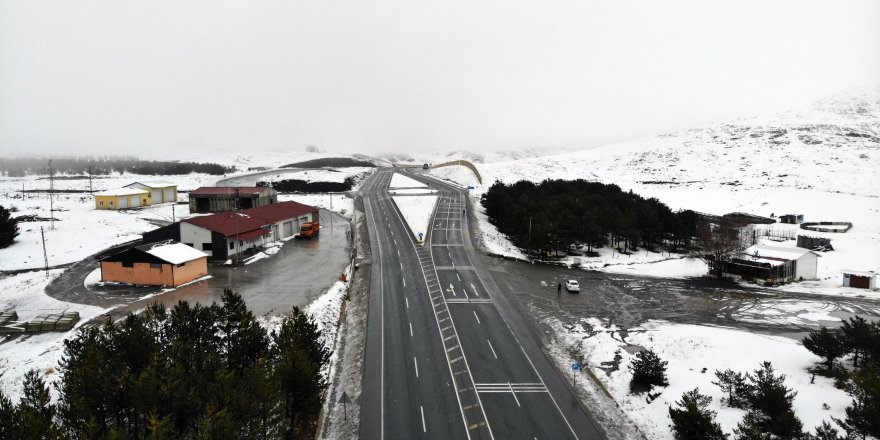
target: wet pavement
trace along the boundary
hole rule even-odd
[[[583,318],[596,317],[622,328],[633,328],[648,320],[656,319],[679,323],[732,327],[760,333],[782,335],[798,338],[822,325],[836,327],[844,319],[857,315],[872,319],[880,319],[880,298],[860,298],[781,292],[758,287],[754,288],[708,278],[665,279],[613,274],[502,259],[481,255],[482,262],[487,265],[502,289],[539,322],[555,318],[567,323],[579,321]],[[564,283],[568,279],[577,279],[582,287],[579,294],[567,293],[564,288],[558,295],[556,287],[558,282]]]
[[[182,300],[206,305],[219,300],[224,289],[229,288],[241,294],[250,309],[257,315],[286,313],[294,306],[304,306],[311,302],[325,289],[338,279],[351,257],[349,222],[341,216],[322,210],[321,214],[322,231],[317,239],[286,241],[277,254],[243,266],[209,266],[209,278],[163,293],[158,288],[123,286],[84,288],[83,279],[99,265],[95,260],[79,265],[75,271],[67,272],[47,289],[48,294],[61,300],[115,308],[99,319],[118,318],[156,302],[171,306]]]

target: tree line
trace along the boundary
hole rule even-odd
[[[341,182],[313,182],[297,179],[292,179],[273,181],[258,181],[256,186],[266,187],[270,187],[280,192],[317,193],[340,192],[350,191],[354,184],[354,180],[350,177]]]
[[[73,175],[107,175],[115,172],[121,174],[128,173],[144,175],[180,175],[194,173],[200,173],[214,175],[222,175],[235,171],[235,167],[229,167],[213,163],[143,160],[130,157],[109,157],[105,158],[83,157],[52,157],[52,169],[54,173]],[[30,175],[49,175],[48,158],[0,158],[0,174],[10,177],[22,177]]]
[[[609,243],[625,252],[635,250],[640,246],[652,250],[661,245],[667,246],[673,251],[688,247],[697,230],[702,215],[690,210],[674,211],[655,198],[644,198],[630,191],[626,192],[616,185],[582,180],[548,180],[537,183],[523,180],[510,185],[496,181],[482,197],[481,202],[485,209],[488,219],[518,247],[542,253],[565,251],[573,244],[584,244],[590,252]]]
[[[330,352],[320,343],[317,325],[296,307],[277,329],[270,332],[259,324],[238,294],[225,290],[221,305],[201,306],[180,302],[169,310],[156,303],[139,315],[131,314],[119,322],[80,329],[74,338],[65,341],[64,355],[59,365],[60,380],[55,383],[59,398],[53,403],[41,372],[33,370],[25,375],[22,399],[15,405],[0,392],[0,438],[33,439],[87,438],[92,439],[230,439],[235,438],[290,439],[313,438],[326,384],[321,370],[328,364]]]
[[[11,211],[0,204],[0,249],[2,249],[12,245],[19,233],[18,219],[11,216]]]

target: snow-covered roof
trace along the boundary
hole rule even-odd
[[[131,184],[125,186],[129,187],[133,185],[138,184],[152,188],[157,188],[176,187],[176,184],[168,181],[160,180],[154,181],[142,181],[134,182]]]
[[[94,193],[95,196],[120,196],[135,195],[148,194],[148,192],[142,189],[130,188],[118,188],[116,189],[112,189],[100,192]]]
[[[810,250],[796,247],[792,248],[762,245],[753,245],[744,251],[743,254],[754,259],[777,259],[793,261],[798,259],[808,253],[813,253]]]
[[[841,273],[846,274],[859,276],[864,277],[873,277],[877,275],[875,272],[871,271],[848,270],[842,270]]]
[[[154,246],[149,249],[144,249],[144,251],[156,257],[173,264],[180,264],[202,258],[206,257],[206,254],[187,245],[180,243],[164,244]]]

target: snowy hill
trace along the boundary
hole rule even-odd
[[[616,184],[647,197],[656,197],[674,209],[689,209],[718,214],[740,211],[766,216],[793,213],[805,214],[807,221],[852,221],[856,226],[847,234],[830,234],[837,252],[824,253],[819,263],[819,273],[824,287],[839,286],[839,270],[844,269],[880,270],[880,92],[879,88],[870,92],[826,99],[808,108],[761,119],[746,119],[568,153],[523,159],[505,160],[477,164],[484,180],[473,194],[477,199],[495,181],[511,183],[521,180],[540,181],[546,179],[584,179]],[[474,176],[460,167],[433,169],[432,174],[467,185],[477,185]],[[489,235],[494,234],[490,225],[484,225]],[[800,288],[811,285],[801,282]]]

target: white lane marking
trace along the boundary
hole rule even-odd
[[[474,291],[475,296],[479,296],[478,291],[472,282],[471,284],[470,282],[470,286],[471,286],[473,291]]]
[[[377,234],[377,247],[379,251],[380,289],[380,320],[381,324],[380,329],[380,438],[384,439],[384,365],[385,361],[384,352],[384,330],[385,326],[384,313],[384,288],[383,275],[382,254],[381,245],[378,241],[379,234]],[[367,210],[369,210],[369,218],[375,226],[376,223],[368,197],[365,204]]]
[[[400,257],[400,251],[398,248],[397,251],[398,257]]]
[[[413,334],[413,330],[411,322],[409,324],[409,328],[411,337],[415,336]]]
[[[487,338],[487,342],[493,355],[497,360],[498,358],[498,357],[490,341]]]
[[[557,410],[563,419],[576,440],[579,439],[577,435],[561,410],[552,393],[548,390],[548,394]],[[525,351],[523,347],[520,345],[521,350],[541,382],[542,386],[546,388],[546,384],[543,379],[538,372],[528,355]],[[512,328],[511,331],[512,334]]]
[[[409,307],[408,298],[405,297],[406,308],[408,309]]]
[[[405,278],[402,278],[403,287],[407,287],[406,286]]]
[[[423,406],[420,406],[421,417],[422,417],[423,432],[427,433],[426,428],[425,419],[424,415]]]
[[[415,373],[415,374],[418,379],[419,376],[418,369],[418,365],[417,360],[414,356],[413,361],[414,359]]]
[[[456,278],[457,276],[458,281],[461,281],[461,279],[458,273],[456,273]]]
[[[521,407],[520,403],[517,397],[516,398],[516,394],[512,387],[510,383],[508,381],[508,385],[513,396],[519,408],[520,407]]]
[[[480,324],[481,324],[480,320],[477,314],[476,315],[476,311],[474,309],[473,313],[479,325]]]

